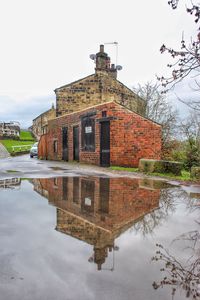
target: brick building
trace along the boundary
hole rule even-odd
[[[56,213],[57,217],[56,230],[80,240],[84,241],[93,246],[94,252],[92,256],[99,270],[100,270],[108,255],[108,252],[114,251],[115,247],[115,239],[137,222],[142,220],[145,215],[152,212],[159,207],[160,191],[161,186],[157,186],[150,180],[137,179],[123,178],[104,178],[94,177],[90,178],[82,177],[62,177],[56,178],[33,179],[34,190],[47,198],[50,204],[57,207]]]
[[[65,86],[59,88],[55,90],[56,96],[56,112],[57,118],[48,121],[48,129],[46,133],[41,136],[39,146],[39,157],[45,159],[55,160],[74,161],[72,160],[104,166],[116,165],[137,167],[140,158],[159,159],[161,152],[161,129],[160,125],[143,117],[145,106],[145,101],[138,97],[127,87],[117,80],[117,70],[115,66],[110,64],[110,59],[104,51],[104,47],[101,45],[100,50],[95,57],[96,66],[94,74]]]

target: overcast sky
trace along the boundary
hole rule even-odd
[[[186,1],[182,0],[179,9],[174,11],[169,6],[166,0],[125,0],[121,1],[115,0],[70,0],[0,0],[0,37],[1,41],[0,54],[0,120],[8,121],[13,120],[20,121],[22,127],[30,126],[32,119],[45,110],[49,109],[55,100],[54,89],[90,74],[94,73],[94,64],[88,55],[98,52],[100,44],[117,41],[119,45],[118,50],[118,64],[123,65],[123,70],[119,72],[118,79],[130,87],[137,84],[155,80],[155,75],[161,75],[166,74],[167,70],[166,66],[169,61],[169,56],[160,54],[159,49],[163,43],[174,47],[179,46],[183,29],[186,38],[196,34],[193,18],[185,12],[185,5]],[[116,60],[116,45],[105,45],[105,50],[111,57],[114,64]],[[182,84],[177,88],[177,92],[185,90],[188,94],[190,89]]]

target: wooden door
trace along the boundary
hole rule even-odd
[[[75,127],[73,127],[73,158],[75,161],[79,161],[79,127],[77,126]]]
[[[62,147],[63,151],[62,154],[62,158],[64,161],[68,161],[68,129],[67,127],[63,127],[62,130]]]
[[[106,121],[101,123],[100,136],[100,165],[104,167],[106,167],[110,166],[110,122],[108,121]]]

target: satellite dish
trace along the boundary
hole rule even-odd
[[[116,68],[116,70],[120,71],[121,69],[122,71],[122,66],[121,65],[117,65]]]
[[[92,54],[89,56],[91,60],[95,60],[96,59],[96,55],[94,54]]]

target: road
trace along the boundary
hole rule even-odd
[[[14,157],[10,157],[2,159],[0,159],[0,179],[13,178],[11,177],[20,178],[41,178],[46,177],[69,176],[91,176],[124,177],[124,176],[128,177],[139,178],[143,176],[137,173],[123,172],[114,171],[110,169],[91,165],[81,164],[74,162],[71,163],[58,161],[53,161],[39,160],[36,158],[32,158],[28,155],[23,155]]]
[[[0,143],[0,160],[2,158],[6,158],[10,156],[9,152],[7,150],[3,145],[3,144]]]

